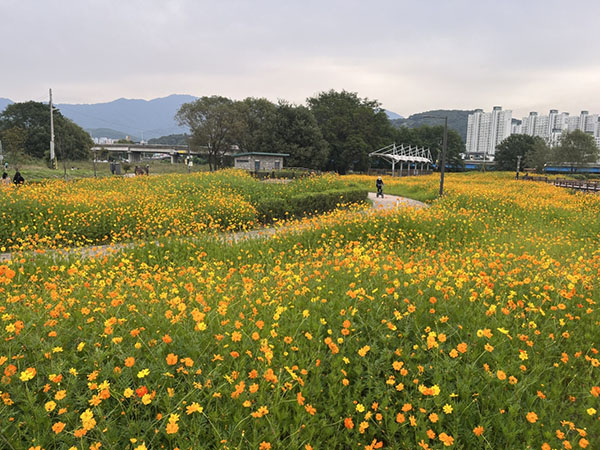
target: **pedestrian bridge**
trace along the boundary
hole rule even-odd
[[[201,151],[195,150],[191,150],[188,145],[170,145],[148,144],[135,144],[110,144],[96,145],[91,148],[95,156],[97,152],[106,151],[112,153],[126,153],[129,162],[136,162],[141,161],[142,154],[150,153],[155,154],[162,154],[170,156],[171,160],[171,163],[176,163],[180,156],[183,157],[190,155],[200,155],[206,153],[205,148],[200,147]]]

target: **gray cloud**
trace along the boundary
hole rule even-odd
[[[545,0],[514,1],[467,0],[418,2],[410,1],[280,1],[106,0],[65,0],[50,2],[43,0],[0,0],[0,42],[0,96],[19,101],[43,98],[49,86],[53,88],[58,101],[88,103],[123,98],[152,98],[178,92],[199,95],[221,94],[237,98],[260,96],[302,103],[306,97],[331,88],[357,91],[361,96],[378,99],[388,109],[405,115],[433,108],[489,108],[497,104],[514,109],[516,117],[536,109],[542,111],[554,107],[574,113],[582,109],[600,111],[600,90],[595,87],[600,71],[595,55],[597,51],[596,24],[600,11],[598,1],[582,0],[572,7],[563,1]]]

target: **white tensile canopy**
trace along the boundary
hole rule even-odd
[[[415,172],[418,170],[417,165],[421,164],[421,171],[424,165],[430,166],[433,162],[429,148],[406,146],[402,144],[398,146],[394,143],[370,153],[369,157],[380,157],[392,163],[392,177],[394,174],[395,166],[397,162],[401,165],[400,174],[401,175],[404,163],[406,163],[410,174],[410,166],[413,165]]]

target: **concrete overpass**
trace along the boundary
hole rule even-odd
[[[149,144],[135,144],[110,144],[96,145],[91,148],[95,156],[98,152],[105,151],[112,153],[126,153],[129,162],[137,162],[141,161],[142,154],[146,153],[157,154],[164,154],[170,156],[171,163],[176,163],[180,157],[185,157],[189,155],[201,155],[206,154],[208,147],[200,147],[200,151],[196,150],[191,150],[188,145],[171,145]]]

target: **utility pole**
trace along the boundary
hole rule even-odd
[[[447,144],[448,118],[449,117],[445,116],[444,132],[443,136],[442,153],[441,157],[440,178],[440,185],[439,196],[442,197],[443,195],[445,167],[446,159]]]
[[[94,158],[93,162],[94,176],[96,179],[97,175],[96,167],[97,157],[97,151],[94,151]]]
[[[426,116],[420,116],[423,118],[439,119],[444,118],[444,128],[442,146],[441,154],[438,160],[440,163],[440,181],[439,196],[442,197],[444,189],[444,182],[445,168],[447,147],[448,127],[448,116]]]
[[[52,90],[50,87],[49,91],[49,95],[50,117],[50,135],[51,133],[50,140],[50,166],[52,169],[56,169],[55,147],[54,136],[54,132],[53,109],[52,94]]]

